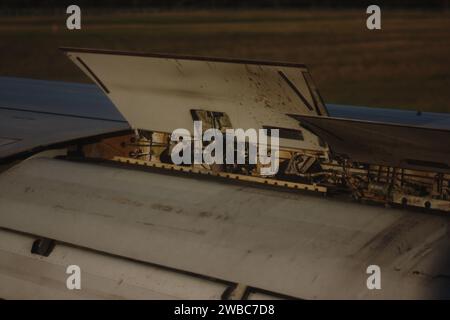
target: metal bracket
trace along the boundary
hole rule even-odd
[[[55,240],[46,238],[39,238],[34,241],[31,249],[31,253],[47,257],[50,255],[54,248],[56,244]]]

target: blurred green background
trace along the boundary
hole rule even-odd
[[[82,7],[82,31],[68,31],[65,26],[67,16],[64,12],[38,15],[25,12],[10,12],[0,17],[0,75],[81,82],[90,82],[57,48],[61,46],[67,46],[155,52],[288,61],[307,64],[325,101],[331,103],[381,107],[392,107],[427,111],[450,112],[450,12],[445,10],[422,10],[382,9],[382,30],[372,31],[367,29],[365,7],[339,10],[302,8],[278,9],[206,9],[161,11],[141,10],[105,10]]]

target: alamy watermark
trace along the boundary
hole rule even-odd
[[[67,29],[72,30],[80,30],[81,28],[81,10],[79,6],[75,5],[71,5],[67,7],[66,12],[67,14],[71,14],[67,17],[66,21],[66,25]]]
[[[77,265],[69,265],[66,270],[66,274],[70,274],[69,275],[66,280],[66,286],[68,290],[81,290],[81,268]]]
[[[367,278],[366,285],[369,290],[373,290],[375,289],[380,290],[381,288],[381,268],[377,265],[369,265],[366,270],[366,273],[371,275]]]
[[[381,28],[381,8],[377,5],[371,5],[367,7],[366,12],[366,13],[371,15],[366,19],[366,25],[369,30],[380,30]]]
[[[279,168],[279,133],[278,129],[270,129],[270,136],[267,129],[242,129],[226,129],[224,133],[218,129],[212,128],[202,131],[202,121],[194,121],[194,130],[193,139],[189,130],[180,128],[173,131],[171,135],[171,141],[176,143],[171,152],[171,158],[173,163],[177,165],[190,164],[254,164],[252,165],[260,164],[260,174],[264,176],[273,175],[277,173]]]
[[[66,25],[67,29],[72,30],[81,30],[81,8],[77,5],[71,5],[66,8],[66,13],[70,15],[66,18]],[[370,14],[366,21],[366,27],[370,30],[381,30],[381,8],[377,5],[369,5],[366,10],[366,14]]]

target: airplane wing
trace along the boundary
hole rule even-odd
[[[9,157],[19,154],[29,154],[59,144],[63,145],[76,140],[96,136],[103,136],[130,129],[129,125],[112,104],[99,90],[91,85],[15,78],[0,77],[0,159]]]
[[[344,118],[356,120],[380,122],[395,124],[399,124],[422,127],[440,129],[450,130],[450,114],[446,113],[426,112],[410,110],[387,108],[380,108],[360,106],[343,105],[331,104],[327,104],[327,108],[330,117],[339,118]]]
[[[449,217],[359,204],[303,194],[295,194],[233,182],[224,183],[220,181],[94,164],[44,158],[35,158],[23,162],[0,175],[0,226],[26,235],[57,240],[56,251],[38,261],[45,263],[83,264],[82,269],[91,276],[83,282],[86,287],[79,293],[88,296],[98,293],[125,296],[133,283],[143,289],[153,285],[153,292],[146,291],[149,298],[167,289],[175,296],[218,298],[227,285],[237,284],[266,291],[274,298],[279,294],[305,299],[346,299],[450,298],[448,275],[450,267]],[[23,239],[23,247],[15,248],[0,242],[0,276],[13,275],[10,288],[26,285],[25,295],[35,282],[41,283],[40,294],[45,297],[45,289],[60,289],[65,296],[65,273],[54,267],[31,268],[40,257],[29,253],[33,241]],[[382,290],[367,290],[367,269],[369,265],[379,265],[382,273]],[[132,263],[124,270],[127,261],[138,262],[147,269],[147,279]],[[7,270],[12,261],[23,261],[23,266],[14,272]],[[182,273],[191,277],[178,284],[178,294],[174,285]],[[68,244],[78,251],[69,251],[67,258],[62,260]],[[44,276],[55,281],[37,281]],[[0,239],[7,236],[0,227]],[[111,261],[98,267],[95,262]],[[116,284],[121,279],[128,288]],[[157,278],[163,284],[155,287]]]
[[[338,155],[346,157],[356,162],[373,163],[397,167],[420,169],[429,169],[446,172],[450,172],[450,143],[450,130],[368,121],[327,117],[318,117],[302,115],[290,115],[299,121],[301,125],[320,136],[330,147],[331,151]]]
[[[208,177],[192,176],[113,164],[37,156],[0,171],[0,298],[182,298],[221,299],[233,288],[244,286],[249,298],[367,298],[450,298],[449,217],[404,210],[367,206],[335,198],[325,198],[297,192],[287,192],[233,180],[221,181]],[[121,55],[127,63],[122,65],[112,53],[67,50],[68,54],[102,89],[87,85],[0,78],[0,158],[39,148],[136,128],[161,129],[168,130],[178,126],[191,126],[190,108],[224,108],[230,113],[233,126],[269,125],[299,129],[299,120],[315,136],[323,137],[334,152],[364,160],[378,160],[393,164],[408,159],[430,163],[442,158],[448,165],[448,135],[446,130],[431,131],[414,127],[408,136],[404,126],[370,123],[361,120],[379,119],[379,112],[372,110],[365,113],[351,107],[329,108],[330,116],[346,113],[359,121],[315,116],[327,115],[312,87],[308,88],[304,66],[297,65],[237,63],[226,61],[179,59],[157,56]],[[80,264],[87,274],[80,293],[66,290],[65,265]],[[382,290],[367,290],[367,269],[369,265],[379,265],[382,271]],[[32,251],[37,241],[54,242],[54,249],[45,256]],[[128,69],[122,74],[107,69],[110,64]],[[429,152],[430,156],[419,157],[409,147]],[[413,121],[404,117],[391,113],[393,121]],[[394,147],[401,156],[390,159]],[[442,117],[432,115],[427,125]],[[248,104],[249,108],[240,107],[239,102]],[[204,76],[205,82],[192,81]],[[252,94],[243,95],[244,88]],[[158,108],[151,108],[158,101]]]

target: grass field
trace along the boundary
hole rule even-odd
[[[85,10],[82,15],[82,31],[68,31],[65,27],[65,15],[54,17],[0,17],[0,75],[75,81],[90,81],[56,49],[60,46],[70,46],[172,53],[293,61],[308,64],[326,102],[381,107],[391,107],[444,112],[450,112],[450,13],[382,11],[382,31],[368,31],[365,26],[366,15],[364,11],[295,11],[277,12],[267,11],[156,13],[94,15]]]

